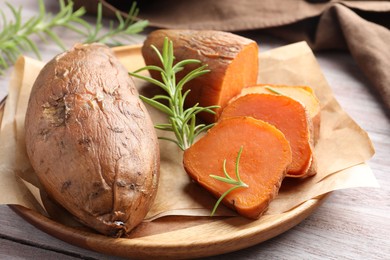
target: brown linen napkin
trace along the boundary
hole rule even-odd
[[[260,1],[252,0],[227,0],[221,1],[205,0],[189,1],[163,0],[138,0],[140,11],[139,18],[149,20],[151,26],[169,28],[211,29],[230,31],[237,31],[263,29],[267,32],[292,42],[305,40],[314,50],[337,49],[347,49],[363,72],[370,81],[382,100],[386,108],[390,111],[390,15],[390,1],[354,1],[298,0],[294,1],[288,0],[264,0]],[[108,17],[118,10],[127,12],[133,1],[103,0],[104,12]],[[74,0],[77,6],[83,5],[91,12],[96,12],[96,4],[99,0]]]
[[[343,49],[348,49],[350,53],[362,71],[372,84],[384,103],[386,109],[390,110],[390,33],[389,29],[390,25],[390,7],[383,12],[362,12],[358,10],[354,10],[343,4],[336,4],[329,7],[318,17],[310,18],[293,24],[271,29],[267,29],[267,32],[290,41],[296,41],[305,40],[314,50]],[[371,21],[364,19],[366,18],[371,19]]]

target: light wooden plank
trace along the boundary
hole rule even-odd
[[[81,257],[68,255],[60,252],[56,252],[39,248],[32,246],[12,241],[6,239],[0,238],[0,259],[10,259],[10,255],[12,255],[12,259],[57,259],[70,260],[79,259]]]
[[[45,250],[48,256],[53,252],[66,252],[70,255],[76,255],[82,258],[111,259],[121,259],[100,254],[95,252],[71,245],[47,234],[36,228],[27,222],[6,205],[0,205],[0,236],[2,239],[16,242],[15,246],[24,244],[35,248],[34,250],[38,251],[42,250],[42,254],[45,255]],[[12,256],[17,253],[18,252],[8,251],[9,255]],[[3,251],[3,244],[0,244],[0,250]]]

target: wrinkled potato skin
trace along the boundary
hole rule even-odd
[[[42,69],[33,87],[28,106],[25,123],[26,131],[26,147],[31,163],[48,195],[69,211],[82,223],[104,234],[116,237],[124,235],[142,221],[150,208],[156,194],[159,175],[159,151],[156,133],[149,115],[139,97],[133,81],[108,47],[99,44],[77,45],[69,51],[57,56]]]

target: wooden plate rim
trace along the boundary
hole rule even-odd
[[[241,232],[232,233],[231,236],[215,236],[212,241],[209,240],[205,243],[201,241],[177,241],[180,243],[166,243],[159,238],[159,234],[145,237],[128,239],[124,238],[116,239],[66,226],[42,215],[34,210],[18,205],[8,205],[18,214],[31,224],[50,235],[73,245],[105,254],[113,255],[123,257],[133,257],[141,259],[146,259],[152,257],[177,258],[189,258],[211,256],[230,252],[246,248],[260,243],[277,236],[285,232],[301,222],[323,203],[330,193],[329,193],[318,198],[307,201],[288,212],[284,213],[278,221],[274,221],[269,225],[264,228],[260,228],[261,225],[255,226],[248,229],[242,229]],[[246,221],[241,217],[233,217],[223,220],[219,220],[221,224],[228,221]],[[168,232],[174,234],[182,230]],[[260,223],[261,219],[254,221]]]

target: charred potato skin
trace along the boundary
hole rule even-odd
[[[108,47],[98,44],[76,45],[70,50],[57,56],[44,67],[35,82],[30,97],[25,120],[27,154],[34,170],[48,195],[75,216],[80,222],[106,235],[118,237],[126,234],[142,221],[153,203],[157,190],[159,175],[159,150],[157,138],[150,116],[139,97],[133,81]]]

